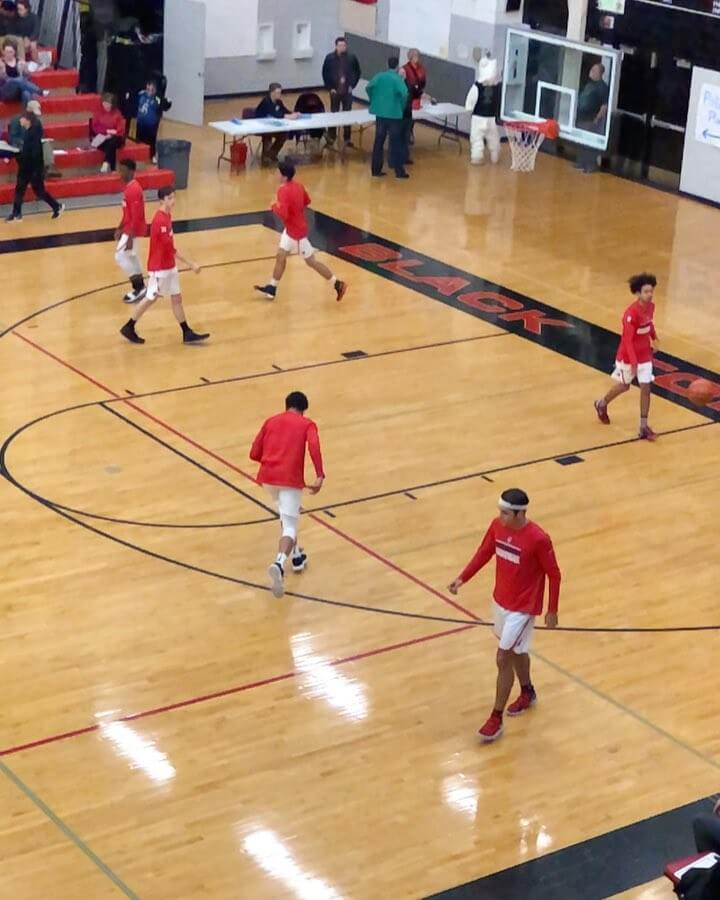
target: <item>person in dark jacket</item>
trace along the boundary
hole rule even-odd
[[[299,114],[291,111],[286,107],[282,99],[282,87],[280,83],[274,82],[269,85],[268,93],[260,102],[256,108],[255,113],[256,118],[270,118],[279,120],[284,118],[293,119],[299,118]],[[282,132],[275,135],[262,134],[262,149],[261,164],[266,165],[273,165],[277,163],[279,154],[287,138],[287,134]]]
[[[712,813],[705,813],[697,816],[693,822],[693,828],[697,852],[701,853],[714,852],[720,855],[720,798],[714,804]]]
[[[322,72],[323,82],[330,94],[331,112],[348,111],[352,109],[353,96],[352,91],[357,85],[361,76],[361,70],[359,62],[356,56],[348,51],[347,40],[343,37],[338,37],[335,42],[335,50],[326,56],[323,65]],[[344,126],[344,143],[351,145],[351,126]],[[328,144],[334,143],[337,135],[336,129],[328,129]]]
[[[38,61],[38,51],[39,17],[31,10],[29,0],[17,0],[16,7],[16,14],[13,24],[12,33],[22,41],[25,60]]]
[[[40,120],[34,113],[26,111],[21,117],[20,122],[25,131],[22,148],[17,155],[18,171],[13,208],[7,221],[16,221],[22,219],[22,207],[25,194],[28,186],[32,187],[38,199],[42,200],[52,208],[52,219],[57,219],[65,208],[47,192],[44,182],[43,135],[43,130]]]

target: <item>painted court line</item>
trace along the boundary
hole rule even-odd
[[[255,483],[254,477],[223,456],[208,448],[140,406],[127,397],[117,393],[99,381],[34,341],[14,330],[14,335],[27,344],[129,407],[198,450],[219,462],[249,481]],[[470,620],[476,622],[481,620],[469,610],[448,597],[361,542],[353,538],[345,532],[313,514],[309,517],[344,540],[393,571],[410,581],[446,604],[459,611]]]
[[[720,760],[695,748],[632,709],[573,673],[541,654],[531,650],[531,655],[559,674],[583,688],[598,698],[613,706],[618,710],[672,743],[679,748],[684,750],[716,769],[720,769]]]
[[[115,722],[129,722],[143,719],[234,695],[277,683],[294,679],[299,673],[295,670],[225,689],[119,717]],[[329,665],[335,667],[416,646],[432,641],[467,631],[476,627],[473,622],[454,628],[357,653],[331,661]],[[0,758],[99,731],[101,722],[92,725],[49,736],[0,750]],[[103,721],[102,725],[111,724]]]
[[[138,896],[50,807],[12,770],[5,763],[0,760],[0,770],[8,779],[12,783],[61,831],[63,835],[79,849],[95,866],[106,877],[127,897],[133,900],[139,900]]]

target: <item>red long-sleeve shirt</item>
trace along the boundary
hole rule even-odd
[[[518,530],[512,530],[504,526],[497,517],[490,525],[477,551],[460,576],[462,583],[468,582],[495,554],[496,558],[496,578],[494,594],[495,601],[507,610],[534,615],[542,614],[545,582],[546,576],[549,583],[548,612],[556,613],[558,609],[561,574],[549,535],[535,523],[528,521],[524,527]]]
[[[127,185],[124,190],[122,206],[123,212],[120,227],[121,233],[135,237],[143,237],[147,232],[147,224],[146,220],[144,195],[142,187],[137,179],[133,179]]]
[[[125,120],[119,110],[115,109],[107,111],[101,106],[92,117],[90,127],[91,135],[106,134],[110,131],[114,131],[120,136],[124,138],[126,126]]]
[[[305,208],[310,205],[311,199],[302,184],[294,180],[284,184],[278,189],[276,202],[272,206],[272,210],[282,221],[289,237],[294,240],[300,240],[308,236],[309,230],[305,215]]]
[[[305,487],[304,469],[306,445],[309,452],[318,478],[325,477],[318,431],[315,421],[297,413],[288,411],[267,419],[253,442],[250,452],[250,460],[261,463],[256,482],[275,486],[301,488]]]
[[[651,362],[653,358],[652,341],[657,339],[653,318],[655,307],[654,303],[636,301],[625,310],[623,317],[623,327],[621,339],[616,356],[617,361],[633,365],[641,363]]]

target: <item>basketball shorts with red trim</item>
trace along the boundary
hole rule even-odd
[[[622,384],[630,385],[636,377],[639,384],[650,384],[654,381],[653,366],[653,362],[645,362],[635,365],[622,362],[618,360],[612,373],[612,378]]]
[[[159,296],[172,296],[181,294],[178,268],[167,270],[153,271],[148,273],[149,277],[146,295],[148,299],[154,299]]]
[[[499,648],[506,651],[511,651],[517,654],[524,654],[529,652],[534,631],[535,616],[528,614],[508,610],[493,601],[492,605],[493,621],[493,630],[499,642]]]

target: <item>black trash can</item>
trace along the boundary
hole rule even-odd
[[[191,146],[191,142],[184,140],[176,140],[164,139],[157,142],[158,166],[163,169],[171,169],[175,174],[175,189],[186,189],[188,181]]]

